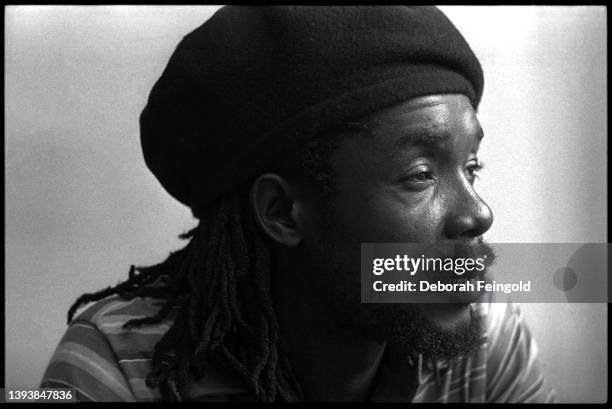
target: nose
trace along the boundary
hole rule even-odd
[[[470,186],[461,193],[458,191],[451,203],[444,227],[447,239],[471,239],[483,235],[491,227],[493,220],[493,215],[490,208]]]

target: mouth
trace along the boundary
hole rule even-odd
[[[461,284],[465,284],[465,286],[468,290],[462,290],[453,291],[449,296],[449,303],[453,303],[466,304],[474,303],[481,297],[481,292],[477,290],[477,284],[478,278],[475,277],[471,278],[461,278],[451,279],[451,283]],[[473,290],[469,290],[469,288],[473,288]]]
[[[485,279],[485,271],[477,274],[467,274],[460,276],[446,273],[440,276],[441,277],[435,281],[444,284],[447,288],[451,288],[453,289],[440,294],[436,294],[435,297],[439,297],[439,301],[446,303],[466,306],[468,304],[477,302],[482,295],[483,292],[478,290],[478,281]]]

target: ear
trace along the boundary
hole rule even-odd
[[[279,175],[272,173],[267,173],[260,176],[254,181],[250,191],[250,198],[258,224],[269,237],[280,244],[291,247],[297,246],[301,241],[303,237],[303,233],[300,228],[300,204],[297,198],[297,188],[292,185]]]

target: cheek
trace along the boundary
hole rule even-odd
[[[367,195],[358,195],[356,191],[351,195],[352,197],[344,202],[335,216],[335,221],[350,235],[349,240],[363,242],[418,242],[435,240],[441,230],[444,210],[443,199],[433,197],[428,200],[414,201],[401,191],[379,189]]]

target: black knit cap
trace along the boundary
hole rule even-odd
[[[238,184],[246,181],[265,169],[271,159],[326,130],[418,96],[446,93],[464,93],[476,109],[483,91],[483,75],[479,62],[463,37],[443,13],[434,7],[380,6],[256,6],[246,7],[228,6],[220,9],[205,23],[182,39],[153,89],[140,119],[142,148],[147,165],[170,194],[184,204],[194,207],[205,205]]]

